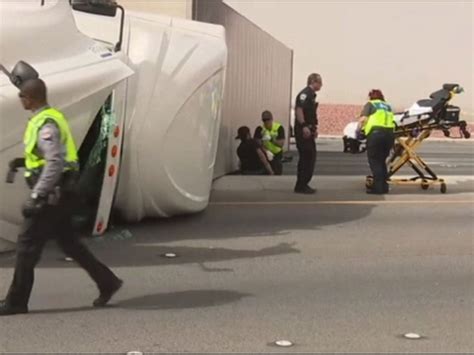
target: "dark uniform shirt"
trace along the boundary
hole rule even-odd
[[[254,139],[249,139],[241,142],[237,150],[237,154],[240,160],[241,164],[241,171],[257,171],[265,168],[264,167],[257,152],[260,146]]]
[[[316,101],[316,95],[315,91],[308,86],[299,93],[296,98],[295,108],[300,108],[303,110],[304,118],[306,124],[312,126],[318,126],[317,109],[318,104]],[[295,122],[295,126],[301,126],[297,119]]]

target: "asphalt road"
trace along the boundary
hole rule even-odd
[[[87,241],[95,253],[115,270],[126,283],[109,308],[97,310],[90,306],[97,292],[86,274],[72,263],[64,261],[53,244],[47,249],[37,271],[29,315],[0,318],[0,350],[12,352],[125,352],[133,350],[150,352],[474,352],[474,270],[473,255],[474,179],[455,170],[457,175],[448,177],[449,193],[444,195],[433,189],[424,191],[410,187],[394,187],[390,195],[382,197],[364,195],[363,176],[343,176],[339,174],[317,177],[318,195],[300,196],[292,193],[293,176],[254,178],[230,177],[216,183],[211,205],[205,212],[198,215],[117,227],[104,238]],[[6,291],[12,274],[13,255],[0,255],[0,292]],[[291,340],[295,346],[288,348],[277,348],[271,343],[277,340]],[[454,150],[449,158],[472,163],[472,156],[460,157]],[[423,337],[419,340],[404,339],[404,333],[418,333]],[[164,258],[165,253],[177,253],[177,258]],[[349,170],[341,160],[340,171]],[[461,151],[471,148],[463,144]]]
[[[474,144],[469,141],[455,141],[451,140],[446,142],[432,141],[425,141],[418,151],[419,155],[424,159],[434,172],[440,176],[453,175],[474,175]],[[342,153],[342,139],[318,140],[318,152],[316,170],[316,175],[339,175],[350,176],[367,175],[369,171],[367,160],[366,153],[356,154]],[[293,161],[284,164],[284,175],[295,175],[297,166],[298,156],[296,149],[292,145],[292,151],[285,155],[291,157]],[[409,168],[403,168],[399,174],[411,174],[414,172]]]

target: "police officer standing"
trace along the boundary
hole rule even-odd
[[[25,220],[18,238],[14,276],[6,299],[0,302],[0,315],[10,315],[28,312],[28,304],[34,281],[34,269],[40,259],[43,248],[49,237],[54,237],[65,254],[72,258],[87,272],[97,285],[100,293],[93,305],[97,307],[105,306],[122,285],[122,281],[106,266],[97,260],[73,231],[72,222],[72,212],[76,197],[74,191],[79,171],[77,151],[67,120],[61,112],[47,105],[47,90],[44,82],[40,79],[31,79],[21,84],[19,96],[24,109],[34,112],[29,120],[24,137],[24,165],[27,182],[32,191],[30,196],[21,209]],[[19,158],[12,163],[18,168]]]
[[[283,155],[283,148],[285,141],[285,131],[283,126],[279,122],[274,122],[272,113],[269,111],[264,111],[261,116],[263,125],[258,127],[257,128],[254,134],[254,138],[261,141],[265,150],[271,153],[272,157],[270,163],[275,175],[282,175],[283,167],[282,161]]]
[[[372,187],[367,189],[367,193],[372,194],[384,194],[389,192],[389,187],[387,182],[388,178],[388,174],[386,161],[389,155],[390,151],[394,144],[394,133],[395,124],[393,112],[389,104],[385,102],[384,94],[379,90],[372,90],[369,94],[369,101],[364,107],[361,113],[360,122],[361,128],[367,138],[367,150],[368,160],[373,176],[373,183]]]
[[[315,140],[318,135],[317,125],[318,127],[316,92],[322,88],[322,79],[320,75],[314,73],[309,75],[307,82],[307,87],[300,92],[296,97],[295,110],[295,136],[299,157],[296,186],[294,190],[296,193],[309,194],[314,194],[315,190],[308,185],[313,176],[316,160],[316,144]]]

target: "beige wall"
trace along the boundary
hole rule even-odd
[[[296,2],[268,0],[251,1],[241,0],[224,0],[234,8],[294,50],[294,70],[293,95],[304,86],[308,73],[316,71],[323,75],[324,87],[319,98],[321,102],[333,104],[362,104],[370,88],[381,88],[396,108],[404,108],[441,87],[444,82],[457,82],[465,87],[466,92],[458,97],[454,103],[461,106],[469,119],[473,120],[474,87],[473,82],[473,1],[391,1],[385,0],[373,1],[325,1],[309,0]]]
[[[228,49],[228,59],[221,128],[215,174],[219,176],[237,168],[236,148],[240,142],[235,140],[238,127],[244,125],[249,126],[252,132],[261,124],[261,113],[265,110],[271,110],[275,120],[283,124],[288,132],[290,112],[290,100],[292,76],[292,53],[290,49],[231,8],[217,0],[197,0],[196,5],[196,12],[195,17],[200,21],[221,24],[226,28],[226,38]]]
[[[119,3],[129,10],[138,11],[155,12],[157,13],[174,17],[186,18],[191,19],[192,0],[119,0]]]

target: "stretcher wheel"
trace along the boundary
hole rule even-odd
[[[447,191],[447,187],[446,183],[442,183],[440,187],[440,189],[441,193],[445,194]]]
[[[423,181],[421,184],[421,188],[424,190],[428,190],[429,186],[430,186],[428,182],[427,181]]]

